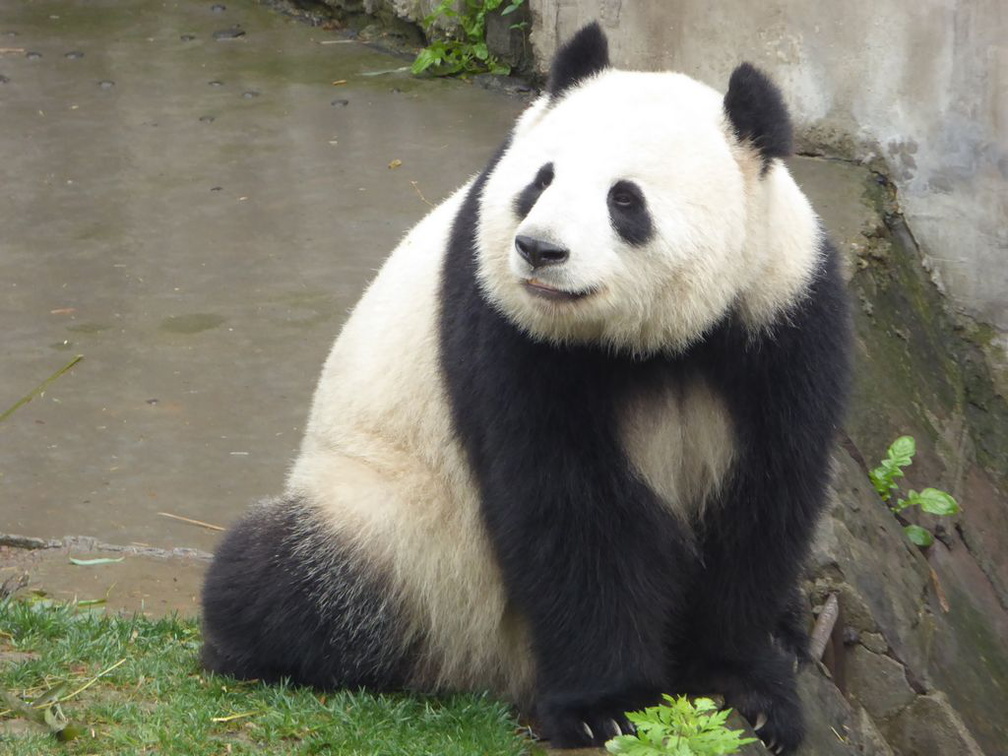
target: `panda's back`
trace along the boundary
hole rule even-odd
[[[300,455],[288,480],[295,487],[317,478],[317,473],[302,470],[317,456],[338,451],[380,465],[384,450],[419,455],[427,464],[442,465],[450,463],[436,458],[451,438],[450,426],[438,363],[438,289],[444,254],[452,223],[467,187],[463,188],[427,215],[402,241],[389,256],[350,315],[329,354],[317,386]]]

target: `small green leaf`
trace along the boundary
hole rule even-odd
[[[909,539],[916,545],[920,547],[927,547],[932,545],[934,541],[934,537],[929,531],[922,527],[915,525],[906,525],[904,530]]]
[[[68,724],[54,734],[58,742],[67,742],[83,736],[87,734],[87,728],[80,725]]]
[[[911,503],[919,506],[924,511],[935,515],[948,516],[956,514],[960,511],[960,507],[954,498],[946,492],[935,488],[925,488],[918,494],[911,492]]]
[[[875,489],[884,501],[889,501],[893,491],[898,490],[898,485],[894,482],[896,478],[905,477],[897,461],[890,458],[881,459],[880,465],[869,472],[869,477]]]
[[[435,60],[434,54],[430,48],[425,48],[419,52],[411,67],[412,74],[419,74],[425,71],[433,65]]]
[[[49,728],[51,732],[56,733],[65,728],[68,723],[67,719],[57,705],[44,707],[43,712],[44,722]]]
[[[525,0],[518,0],[515,2],[513,2],[504,9],[501,13],[502,16],[508,15],[514,12],[520,8]]]
[[[79,559],[73,557],[69,557],[70,563],[79,566],[93,566],[124,562],[125,557],[111,558]]]
[[[704,697],[699,697],[693,700],[693,707],[699,712],[717,711],[717,705],[712,699]]]
[[[472,50],[476,58],[482,61],[486,61],[490,55],[489,50],[486,44],[481,42],[473,45]]]
[[[622,754],[625,756],[663,756],[662,752],[653,745],[642,741],[634,736],[624,735],[613,738],[606,742],[605,747],[608,752],[614,754]]]
[[[460,24],[466,36],[470,40],[482,40],[484,31],[480,18],[466,18],[464,17],[460,19]]]
[[[877,467],[869,472],[869,478],[876,492],[886,501],[889,496],[889,485],[884,476],[884,471],[881,467]]]
[[[458,16],[457,12],[453,8],[454,0],[443,0],[438,6],[433,9],[430,14],[423,19],[422,23],[428,32],[435,23],[439,17],[454,18]]]
[[[901,436],[894,441],[890,446],[888,450],[888,456],[899,464],[900,467],[906,466],[912,463],[912,459],[916,452],[915,441],[913,437],[909,436]]]

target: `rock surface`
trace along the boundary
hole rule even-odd
[[[833,671],[852,708],[850,738],[868,753],[921,754],[1000,753],[1008,739],[1008,719],[1004,715],[1004,695],[1008,680],[1008,652],[1000,639],[1008,636],[1002,569],[1008,531],[989,526],[1008,515],[1003,447],[986,429],[1006,423],[1003,400],[983,401],[994,396],[983,361],[931,281],[900,214],[891,185],[875,173],[853,164],[794,161],[793,170],[821,213],[835,241],[849,256],[858,346],[854,402],[836,455],[835,502],[821,525],[810,563],[810,596],[820,604],[830,592],[838,595],[849,645],[838,655],[843,668]],[[912,545],[866,476],[896,435],[914,435],[919,452],[901,488],[941,487],[956,496],[964,511],[947,524],[930,515],[914,516],[914,521],[944,535],[924,552]],[[823,705],[824,698],[805,697],[810,708]],[[810,738],[808,755],[821,752]]]

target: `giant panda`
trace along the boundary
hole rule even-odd
[[[680,73],[613,70],[603,32],[594,23],[579,31],[554,57],[546,90],[518,119],[509,137],[482,172],[422,220],[394,250],[346,322],[323,368],[301,448],[281,497],[257,505],[224,536],[209,569],[203,595],[204,665],[216,673],[333,688],[418,691],[489,690],[533,714],[542,735],[559,747],[597,745],[630,726],[623,712],[654,703],[662,692],[721,693],[777,752],[791,752],[804,736],[794,668],[805,644],[797,591],[803,557],[824,502],[832,436],[841,416],[850,353],[847,308],[838,256],[782,161],[791,149],[791,126],[780,93],[760,71],[745,63],[732,73],[725,96]]]

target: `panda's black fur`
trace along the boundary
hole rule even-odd
[[[256,508],[229,530],[219,544],[203,590],[204,630],[203,664],[212,671],[241,678],[277,682],[285,678],[321,688],[344,687],[352,689],[395,690],[405,686],[415,654],[408,640],[402,637],[395,606],[388,601],[389,584],[346,546],[335,542],[322,525],[312,521],[302,500],[291,497]],[[305,555],[326,554],[324,566]]]
[[[547,93],[551,99],[557,99],[565,92],[604,69],[609,63],[608,41],[596,22],[582,29],[565,44],[560,54],[556,55],[552,63],[547,85]]]
[[[723,693],[728,704],[762,726],[759,735],[785,753],[801,742],[804,725],[792,665],[804,654],[803,599],[797,589],[801,564],[825,500],[832,435],[841,417],[848,373],[847,305],[837,253],[824,238],[807,290],[768,328],[753,330],[731,309],[687,348],[645,355],[624,353],[602,344],[562,344],[531,338],[488,300],[480,285],[475,252],[482,192],[506,144],[468,190],[452,225],[441,278],[438,346],[452,423],[478,487],[482,520],[501,572],[506,595],[527,622],[536,673],[535,711],[543,734],[559,746],[599,744],[628,725],[624,711],[653,703],[661,692]],[[250,512],[222,541],[205,583],[205,665],[212,670],[245,678],[290,679],[319,687],[394,689],[407,685],[423,638],[404,633],[388,578],[369,568],[367,550],[333,543],[324,523],[293,495]],[[699,520],[671,513],[626,456],[618,428],[619,409],[628,398],[647,391],[683,391],[702,383],[726,403],[737,447],[729,472]],[[762,162],[761,174],[790,151],[791,127],[779,93],[759,71],[742,65],[731,79],[724,110],[739,139],[753,146]],[[605,37],[595,24],[582,30],[556,57],[546,93],[552,103],[609,65]],[[628,244],[647,241],[653,222],[644,196],[624,218],[625,202],[607,202],[613,227]],[[520,218],[529,213],[554,176],[546,163],[512,202]]]

